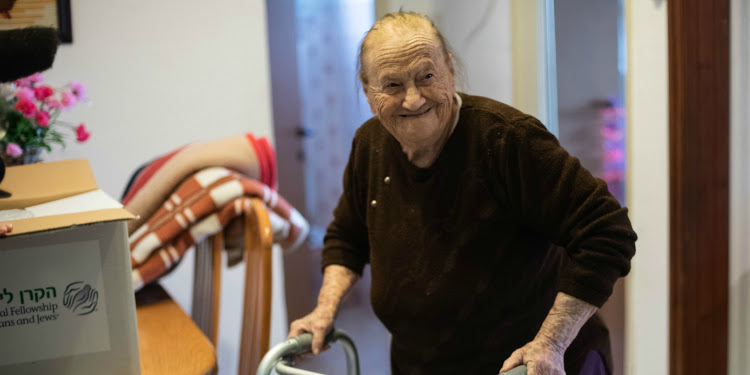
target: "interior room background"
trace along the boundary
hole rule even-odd
[[[53,68],[44,74],[48,83],[61,85],[73,78],[85,84],[92,102],[91,107],[79,106],[68,116],[86,123],[92,134],[88,143],[74,144],[45,156],[45,160],[88,158],[99,186],[113,197],[120,197],[131,174],[140,166],[155,157],[189,142],[213,139],[250,132],[274,140],[271,105],[265,4],[264,0],[222,0],[207,2],[172,0],[134,3],[107,1],[72,1],[73,43],[59,46]],[[244,269],[240,266],[225,270],[223,278],[219,362],[222,374],[236,373]],[[185,311],[190,312],[193,257],[189,252],[173,275],[162,283]],[[274,317],[283,317],[283,321],[274,321],[273,340],[278,341],[286,336],[284,305],[276,295]]]
[[[44,75],[50,83],[62,83],[73,77],[87,85],[93,106],[76,109],[71,118],[82,119],[92,130],[92,141],[49,154],[44,160],[88,158],[101,188],[111,195],[119,197],[131,172],[151,158],[186,143],[249,132],[270,138],[278,149],[282,193],[317,227],[307,249],[275,259],[273,343],[286,337],[287,321],[311,310],[320,277],[318,268],[320,232],[330,218],[331,198],[337,195],[353,131],[369,113],[363,99],[356,96],[353,50],[375,17],[402,7],[431,15],[464,62],[467,77],[463,90],[513,104],[514,72],[512,14],[520,0],[480,0],[465,2],[442,0],[385,1],[221,0],[210,2],[165,0],[134,5],[109,0],[72,2],[73,44],[60,46],[54,67]],[[603,109],[625,105],[627,164],[625,195],[640,242],[623,300],[624,374],[667,374],[668,281],[668,211],[666,5],[665,1],[575,1],[567,8],[556,1],[559,124],[561,140],[588,168],[606,173],[602,157],[608,133],[587,130],[607,125]],[[750,12],[747,2],[733,0],[733,118],[733,208],[732,317],[730,359],[732,373],[747,373],[746,345],[750,333],[746,319],[750,297],[746,233],[748,211],[746,153],[748,140],[748,52],[750,44],[746,27]],[[337,326],[362,339],[364,362],[376,374],[386,370],[388,337],[371,315],[363,325],[360,314],[370,314],[365,277],[348,303]],[[222,299],[219,362],[222,374],[236,373],[240,302],[242,269],[240,265],[226,273]],[[576,67],[582,57],[605,60],[601,76],[608,79],[594,95],[562,94],[567,86],[583,84],[576,76],[599,77],[599,73],[579,71],[563,77],[559,71],[568,65]],[[189,312],[193,257],[188,254],[178,270],[163,281],[168,291]],[[311,369],[343,366],[343,357],[335,349],[311,364]],[[564,41],[566,33],[599,48],[579,53]],[[304,172],[304,189],[283,184],[310,164],[310,173]],[[626,57],[612,46],[623,46],[618,27],[625,30]],[[277,81],[273,69],[289,72],[290,79]],[[580,35],[573,26],[587,26],[599,31]],[[278,86],[295,94],[277,99]],[[294,41],[286,51],[275,39]],[[614,110],[616,127],[623,111]],[[618,76],[627,71],[624,81]]]

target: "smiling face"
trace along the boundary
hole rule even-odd
[[[405,150],[415,150],[419,152],[434,152],[436,148],[441,148],[450,135],[453,125],[455,84],[453,67],[438,39],[429,28],[408,32],[398,31],[388,28],[382,28],[368,35],[366,52],[362,59],[363,72],[367,78],[363,82],[363,88],[372,111],[379,119],[383,125],[399,142]]]

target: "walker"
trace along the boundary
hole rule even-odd
[[[312,334],[308,333],[304,333],[300,335],[290,338],[283,342],[278,344],[270,349],[263,358],[255,375],[270,375],[274,368],[279,375],[324,375],[322,374],[293,367],[293,359],[295,355],[307,353],[311,352]],[[325,343],[341,342],[347,359],[347,375],[360,375],[358,354],[353,341],[346,333],[340,330],[333,329],[325,338]],[[526,365],[521,365],[507,372],[501,373],[499,375],[526,375]]]

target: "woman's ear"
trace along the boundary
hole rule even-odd
[[[449,53],[448,56],[447,63],[450,71],[455,77],[455,72],[453,62],[453,57],[454,57],[452,53]]]

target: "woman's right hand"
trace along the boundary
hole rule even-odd
[[[312,353],[315,355],[330,348],[330,345],[324,343],[325,336],[332,330],[333,324],[335,317],[335,309],[329,309],[319,306],[309,314],[301,318],[296,320],[291,323],[288,338],[294,337],[306,332],[313,334],[312,347]]]
[[[353,271],[341,265],[327,265],[324,271],[323,284],[319,295],[317,307],[309,314],[299,319],[292,322],[290,326],[289,338],[308,332],[312,334],[313,338],[311,348],[313,354],[316,355],[323,351],[327,350],[330,346],[325,344],[325,337],[332,329],[334,320],[341,302],[344,297],[360,277]]]

